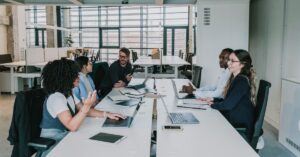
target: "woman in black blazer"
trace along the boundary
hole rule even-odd
[[[255,73],[252,67],[252,61],[250,55],[247,51],[243,50],[236,50],[230,54],[228,64],[229,69],[232,74],[224,89],[224,99],[216,98],[207,98],[206,100],[208,101],[212,108],[219,110],[233,126],[243,126],[247,128],[246,135],[247,141],[251,141],[251,137],[253,133],[254,123],[254,117],[255,95],[256,88],[255,85]]]

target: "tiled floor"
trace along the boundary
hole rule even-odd
[[[1,94],[0,97],[0,157],[9,157],[11,153],[12,149],[12,145],[11,147],[6,139],[8,136],[8,130],[10,125],[12,112],[13,108],[13,105],[15,97],[14,95],[5,94]],[[293,154],[277,141],[277,131],[272,128],[271,126],[266,123],[265,122],[264,129],[264,134],[265,146],[259,153],[261,157],[296,157]]]

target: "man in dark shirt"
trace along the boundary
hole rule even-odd
[[[109,70],[105,76],[105,78],[103,82],[101,84],[101,94],[103,95],[107,95],[112,89],[113,88],[118,88],[127,86],[127,85],[130,81],[132,77],[130,74],[132,70],[132,66],[129,60],[130,56],[130,51],[126,48],[121,48],[119,51],[119,60],[118,60],[111,64]]]

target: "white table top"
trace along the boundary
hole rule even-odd
[[[144,57],[140,58],[133,63],[133,65],[149,66],[152,65],[162,65],[160,64],[165,65],[189,65],[189,63],[177,56],[162,56],[162,64],[160,59],[153,59],[150,57]]]
[[[67,135],[48,155],[48,157],[57,157],[61,156],[80,157],[86,156],[93,157],[105,156],[114,157],[149,157],[150,151],[150,142],[151,134],[152,118],[153,100],[145,97],[145,103],[141,104],[141,106],[137,114],[134,119],[130,128],[103,128],[102,125],[104,121],[104,118],[86,118],[82,125],[77,132],[72,132]],[[114,105],[112,101],[106,97],[95,107],[98,109],[102,109],[106,111],[117,112],[122,113],[128,115],[132,115],[136,107],[126,107],[118,105]],[[109,133],[128,136],[125,139],[116,144],[112,144],[99,141],[90,140],[89,138],[100,132]],[[114,94],[118,93],[118,91],[113,91],[109,94]]]
[[[164,79],[160,80],[157,80],[157,89],[160,94],[167,95],[164,99],[168,107],[169,111],[182,112],[192,112],[197,117],[201,124],[192,124],[180,125],[183,127],[183,131],[163,130],[161,126],[171,123],[162,104],[161,100],[158,100],[157,110],[158,114],[157,125],[157,157],[183,157],[181,156],[196,157],[202,156],[207,157],[219,157],[223,156],[228,157],[257,157],[258,155],[230,124],[220,113],[219,111],[209,108],[207,110],[185,109],[176,107],[177,100],[174,92],[170,92],[172,85],[171,80]],[[182,81],[181,85],[186,84],[187,80],[181,80]],[[176,80],[177,85],[180,80]]]
[[[32,66],[41,67],[45,66],[48,62],[35,63],[31,64],[26,64],[25,61],[17,61],[15,62],[6,63],[0,64],[0,65],[8,67],[12,67],[25,66]]]
[[[175,94],[172,85],[171,80],[167,79],[157,79],[156,84],[159,93],[165,95],[164,99],[170,111],[183,112],[192,112],[199,120],[201,124],[182,125],[184,131],[166,130],[161,130],[162,126],[171,123],[168,117],[160,99],[158,99],[157,110],[157,152],[156,157],[175,157],[179,156],[196,157],[202,156],[209,157],[218,157],[222,156],[235,157],[257,157],[258,155],[247,143],[221,114],[216,110],[209,108],[207,110],[185,109],[175,107],[178,100],[175,98]],[[105,118],[87,118],[77,132],[70,133],[47,155],[51,157],[66,156],[78,157],[83,156],[96,157],[100,156],[121,157],[150,157],[150,138],[151,134],[153,99],[145,98],[145,103],[141,105],[140,109],[132,124],[131,128],[101,128]],[[100,132],[118,134],[127,136],[127,138],[117,144],[110,144],[103,142],[90,140],[88,138]],[[96,107],[96,108],[114,112],[119,112],[130,116],[134,112],[134,107],[128,107],[113,105],[111,100],[106,97]],[[175,83],[187,83],[187,80],[181,80],[177,79]],[[147,81],[147,86],[152,87],[153,80]],[[109,94],[119,94],[116,89]],[[143,82],[142,78],[139,82]]]

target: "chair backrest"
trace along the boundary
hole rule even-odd
[[[96,90],[99,91],[100,89],[101,82],[103,81],[107,72],[108,72],[109,66],[107,62],[97,62],[93,64],[93,68],[92,73],[90,73],[91,76],[94,82]]]
[[[28,157],[32,155],[35,151],[28,147],[27,143],[33,139],[40,137],[41,130],[40,125],[42,118],[43,106],[46,96],[46,94],[43,89],[36,89],[32,90],[19,92],[16,94],[16,98],[15,100],[12,120],[9,132],[9,136],[8,139],[10,142],[17,141],[15,144],[13,154],[19,154],[16,156],[21,156]]]
[[[0,56],[0,64],[4,63],[8,63],[12,62],[11,54],[3,54],[1,55]]]
[[[137,52],[136,52],[132,50],[132,61],[135,62],[138,58]]]
[[[12,59],[10,54],[4,54],[0,55],[0,64],[4,63],[8,63],[12,62]],[[5,66],[0,66],[0,72],[5,71],[9,71],[10,68],[4,67]]]
[[[265,113],[268,100],[269,92],[269,88],[271,87],[271,83],[268,82],[264,80],[260,80],[258,92],[257,91],[256,105],[254,113],[255,122],[254,127],[254,131],[251,142],[251,146],[255,149],[258,141],[258,139],[261,134],[262,127],[264,120]]]
[[[193,65],[192,70],[193,71],[192,74],[192,82],[195,87],[199,88],[200,86],[201,76],[202,68],[201,66]]]

